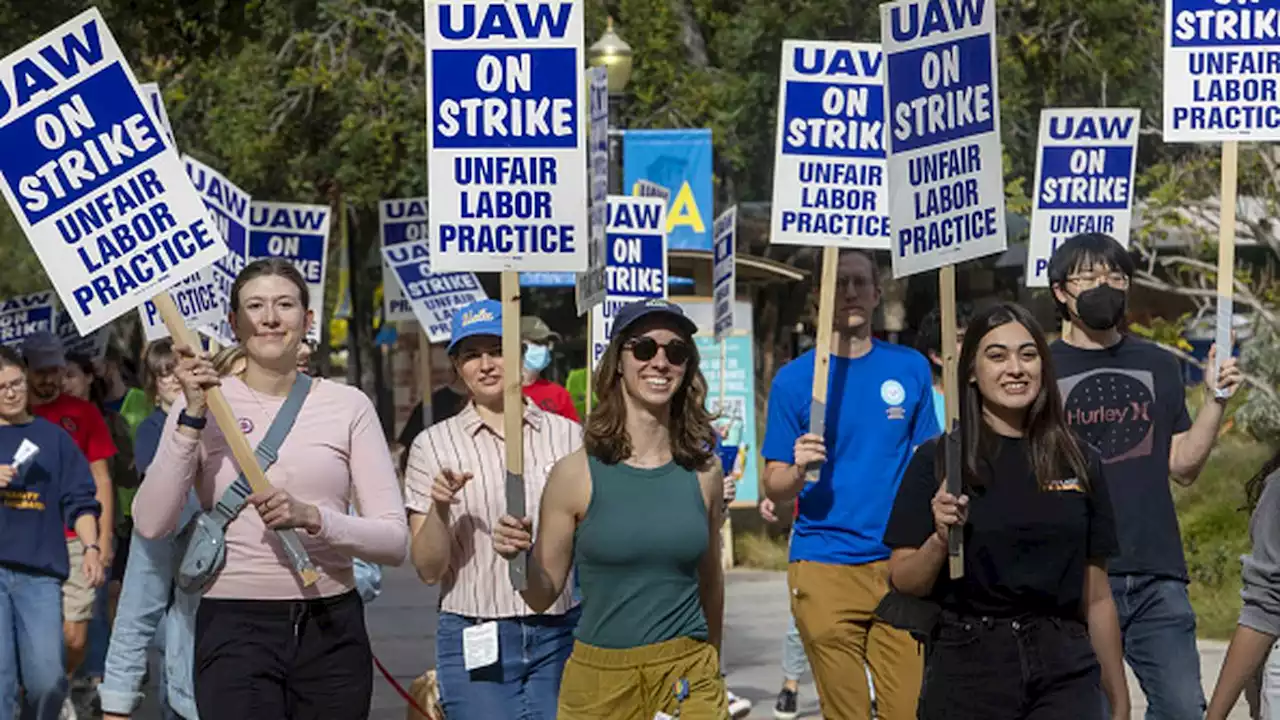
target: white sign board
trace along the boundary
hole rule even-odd
[[[255,201],[251,203],[248,241],[248,260],[252,261],[267,258],[281,258],[289,261],[297,267],[308,287],[309,308],[313,314],[313,320],[307,340],[318,343],[324,318],[324,295],[331,212],[329,206]]]
[[[1027,287],[1048,287],[1048,261],[1060,244],[1073,236],[1083,233],[1106,233],[1127,246],[1129,241],[1133,195],[1133,180],[1140,127],[1140,109],[1046,109],[1041,112],[1035,190],[1026,271]]]
[[[217,325],[222,320],[226,301],[221,292],[213,267],[206,267],[185,278],[177,285],[168,290],[182,316],[186,326],[195,329]],[[155,304],[149,300],[138,309],[147,343],[170,336],[169,332]]]
[[[715,219],[713,229],[714,254],[713,275],[714,327],[715,338],[718,342],[733,329],[733,309],[736,298],[736,265],[735,261],[736,243],[737,205],[727,210]]]
[[[392,270],[403,297],[407,299],[420,326],[427,334],[429,342],[436,343],[448,341],[451,336],[451,318],[456,311],[474,302],[488,298],[475,274],[468,272],[456,272],[433,274],[430,267],[429,244],[425,238],[417,240],[399,243],[383,248],[384,264]]]
[[[237,344],[237,339],[228,319],[231,288],[237,276],[247,264],[247,237],[251,199],[247,193],[233,184],[214,169],[189,156],[183,155],[186,169],[192,183],[207,207],[217,233],[226,244],[226,250],[214,265],[213,274],[224,306],[217,322],[200,330],[205,334],[223,345]]]
[[[11,298],[0,302],[0,345],[20,346],[27,336],[40,332],[54,332],[54,324],[56,313],[56,293],[50,290]]]
[[[886,116],[889,120],[887,148],[892,262],[894,277],[907,276],[1003,251],[1006,247],[1004,188],[999,119],[995,24],[996,0],[965,0],[959,3],[936,0],[901,0],[881,5],[881,28],[886,67]]]
[[[597,66],[587,70],[590,105],[589,155],[590,159],[590,201],[589,206],[591,233],[588,249],[588,267],[586,272],[578,275],[575,285],[575,302],[580,316],[604,299],[606,241],[605,236],[609,165],[608,138],[608,93],[606,68]]]
[[[79,354],[95,359],[104,356],[109,337],[111,326],[105,326],[83,335],[78,331],[70,315],[64,310],[60,310],[57,314],[54,333],[58,338],[66,354]]]
[[[427,127],[431,254],[436,271],[586,271],[589,238],[586,139],[587,110],[582,79],[583,3],[570,0],[426,0]]]
[[[384,257],[382,268],[382,278],[384,305],[384,320],[392,322],[411,321],[417,319],[409,300],[405,297],[393,270],[385,262],[385,249],[407,242],[426,241],[428,217],[428,199],[423,197],[379,201],[380,236]]]
[[[163,99],[162,93],[157,83],[144,83],[139,86],[142,91],[145,100],[155,119],[169,140],[171,145],[176,149],[176,141]]]
[[[619,308],[634,301],[667,297],[668,281],[666,222],[666,201],[660,198],[631,196],[608,196],[606,296],[604,302],[593,308],[591,367],[593,373],[612,336],[612,318]]]
[[[184,174],[180,158],[148,110],[135,79],[99,12],[92,8],[0,61],[0,188],[79,331],[86,334],[129,311],[224,254],[225,249],[202,204]]]
[[[879,44],[842,42],[784,40],[782,49],[770,243],[884,249],[891,247],[885,178],[883,58]]]
[[[1274,0],[1165,0],[1163,138],[1165,142],[1211,142],[1231,140],[1274,142],[1280,139],[1280,96],[1276,90],[1280,79],[1280,5]]]

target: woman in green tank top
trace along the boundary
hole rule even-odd
[[[586,422],[583,449],[561,460],[552,469],[542,496],[537,543],[532,543],[530,518],[502,517],[493,533],[495,550],[506,557],[530,548],[531,559],[524,599],[536,611],[550,606],[566,585],[571,567],[576,567],[583,597],[575,645],[563,675],[557,717],[561,720],[650,720],[667,717],[715,720],[727,718],[727,700],[718,662],[724,601],[719,539],[723,493],[722,469],[713,455],[711,416],[705,408],[706,387],[693,338],[696,328],[679,307],[664,300],[646,300],[622,307],[614,318],[613,337],[598,366],[594,383],[600,402]]]

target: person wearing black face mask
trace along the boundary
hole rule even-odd
[[[1111,588],[1119,616],[1125,656],[1147,696],[1148,717],[1175,720],[1203,718],[1205,710],[1195,632],[1196,619],[1187,595],[1188,575],[1168,479],[1189,486],[1204,468],[1223,419],[1226,400],[1243,379],[1234,359],[1227,359],[1216,381],[1206,372],[1207,398],[1194,422],[1187,411],[1181,371],[1177,359],[1157,345],[1124,333],[1128,292],[1135,267],[1127,250],[1115,239],[1099,232],[1074,236],[1055,249],[1047,271],[1060,315],[1068,322],[1063,338],[1051,346],[1066,418],[1077,434],[1101,453],[1106,481],[1112,497],[1120,550],[1108,565]],[[1211,348],[1207,368],[1214,365],[1215,350]]]

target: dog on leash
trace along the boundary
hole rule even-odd
[[[408,707],[407,720],[445,720],[445,715],[440,702],[438,685],[435,670],[428,670],[410,684],[409,693],[420,708],[427,712],[425,716],[412,706]]]

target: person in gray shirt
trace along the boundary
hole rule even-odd
[[[1262,667],[1260,702],[1252,716],[1264,720],[1280,720],[1280,652],[1273,651],[1280,634],[1280,481],[1280,451],[1246,484],[1246,497],[1252,512],[1250,527],[1252,551],[1242,557],[1242,606],[1237,627],[1232,637],[1205,720],[1226,720],[1242,691],[1254,681]]]

